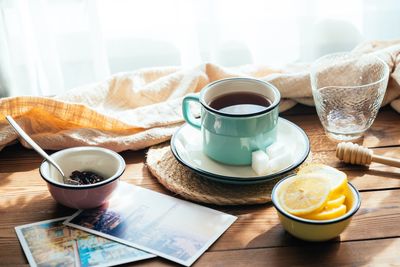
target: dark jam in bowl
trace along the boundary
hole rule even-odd
[[[102,176],[96,173],[89,171],[82,171],[74,170],[70,176],[70,180],[71,179],[79,183],[77,184],[79,185],[86,185],[98,183],[105,180],[106,179]]]

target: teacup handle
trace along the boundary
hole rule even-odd
[[[182,113],[184,118],[187,123],[194,127],[199,129],[201,128],[200,119],[196,119],[193,115],[190,110],[190,102],[196,102],[200,103],[199,96],[195,94],[192,94],[185,96],[182,103]]]

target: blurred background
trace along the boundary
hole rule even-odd
[[[250,64],[266,65],[277,68],[293,62],[309,62],[327,53],[350,50],[363,41],[379,39],[384,40],[400,38],[400,1],[394,0],[274,0],[141,0],[0,0],[0,97],[22,95],[52,95],[61,93],[73,87],[102,80],[115,73],[159,66],[194,66],[207,61],[228,67]]]

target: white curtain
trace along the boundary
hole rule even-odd
[[[174,0],[0,0],[0,96],[31,95],[53,95],[77,86],[102,80],[114,73],[158,66],[190,66],[205,62],[212,62],[228,67],[249,64],[259,64],[277,67],[296,61],[310,61],[326,53],[349,50],[362,41],[374,39],[394,39],[400,37],[400,1],[394,0],[321,0]]]

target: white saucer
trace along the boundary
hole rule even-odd
[[[237,184],[249,184],[263,182],[274,179],[283,174],[289,173],[302,164],[309,154],[310,148],[309,139],[303,130],[293,123],[283,118],[279,118],[277,131],[278,141],[285,143],[292,154],[292,161],[280,170],[266,176],[260,176],[255,173],[251,166],[241,166],[227,165],[214,161],[203,153],[202,148],[202,138],[201,131],[187,124],[185,124],[178,129],[173,136],[171,142],[171,150],[178,161],[195,172],[204,177],[221,182]]]

